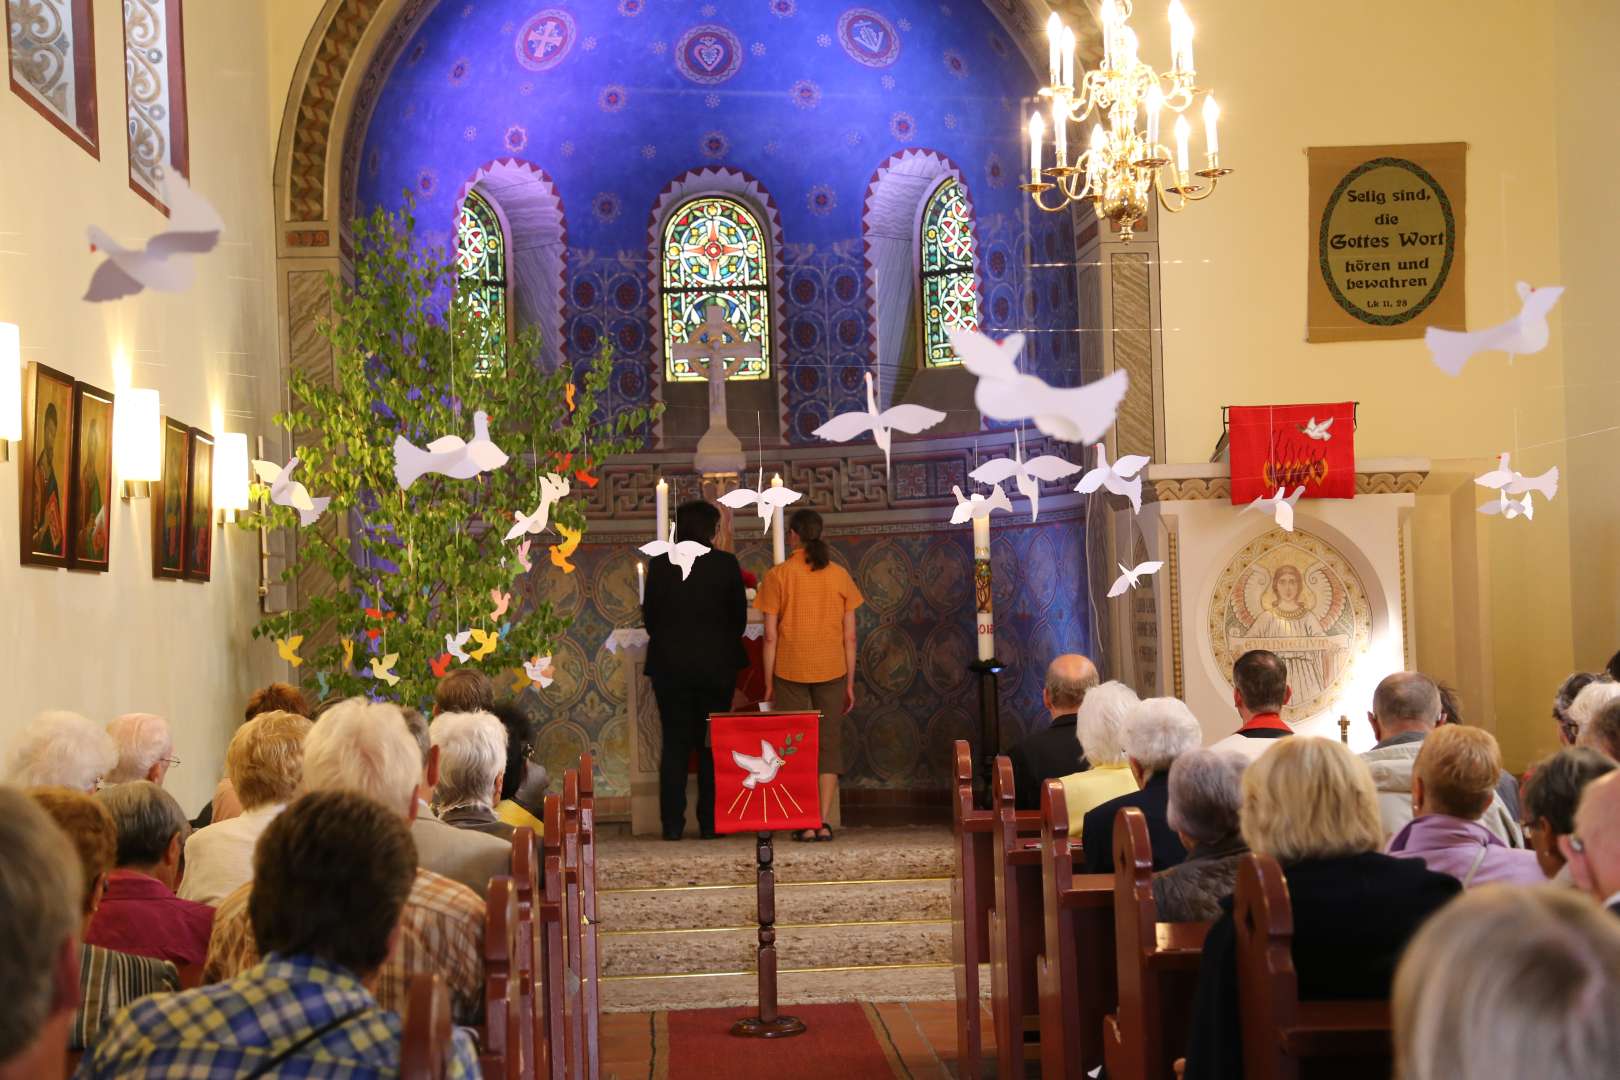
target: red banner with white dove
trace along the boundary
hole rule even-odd
[[[1232,503],[1238,505],[1274,496],[1280,488],[1286,498],[1303,486],[1303,498],[1353,498],[1355,494],[1355,402],[1261,406],[1230,406],[1228,413],[1228,436]]]
[[[749,833],[816,828],[822,823],[818,786],[818,732],[821,714],[813,712],[766,712],[713,714],[710,727],[716,782],[715,828],[718,833]]]

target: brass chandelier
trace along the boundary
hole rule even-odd
[[[1219,178],[1232,171],[1220,166],[1217,128],[1220,110],[1212,94],[1194,86],[1193,25],[1180,0],[1170,0],[1171,68],[1163,75],[1139,59],[1137,34],[1127,25],[1132,13],[1131,0],[1103,0],[1100,16],[1104,52],[1100,66],[1075,79],[1075,35],[1054,12],[1047,24],[1050,84],[1038,93],[1049,100],[1053,166],[1043,169],[1045,120],[1038,110],[1029,119],[1030,181],[1020,186],[1043,211],[1056,212],[1078,201],[1090,201],[1099,218],[1114,222],[1126,242],[1155,197],[1166,211],[1176,213],[1212,194]],[[1185,112],[1200,98],[1205,137],[1205,167],[1192,171],[1189,153],[1191,126]],[[1092,119],[1087,148],[1068,159],[1069,124],[1081,125]],[[1159,139],[1165,110],[1173,114],[1174,151]],[[1054,205],[1047,204],[1048,192],[1056,192]]]

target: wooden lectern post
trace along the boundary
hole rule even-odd
[[[734,1036],[759,1038],[780,1038],[805,1033],[806,1025],[796,1017],[777,1015],[777,958],[775,944],[775,890],[773,834],[767,831],[757,833],[757,888],[759,929],[757,961],[758,969],[759,1016],[739,1019],[730,1030]]]

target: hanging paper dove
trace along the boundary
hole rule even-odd
[[[304,660],[296,653],[304,639],[303,635],[296,635],[285,639],[276,639],[275,643],[281,659],[285,661],[295,668],[300,667]]]
[[[1130,589],[1136,588],[1140,578],[1157,572],[1163,565],[1162,561],[1148,561],[1137,565],[1133,568],[1127,568],[1122,564],[1118,564],[1122,573],[1113,583],[1107,595],[1111,598],[1121,595]]]
[[[1527,491],[1521,500],[1513,500],[1504,490],[1499,499],[1491,500],[1477,509],[1479,513],[1490,515],[1500,515],[1510,520],[1521,517],[1527,520],[1533,520],[1533,510],[1532,497]]]
[[[675,542],[675,527],[672,521],[669,530],[669,541],[651,541],[637,549],[651,558],[662,555],[668,558],[672,564],[681,568],[683,582],[687,578],[696,559],[708,553],[710,548],[696,541],[687,541]]]
[[[490,632],[475,628],[470,631],[471,640],[476,643],[476,648],[467,654],[472,661],[480,661],[496,649],[500,636],[499,632]]]
[[[1294,532],[1295,506],[1305,489],[1301,484],[1290,494],[1285,496],[1283,487],[1279,487],[1274,495],[1267,497],[1259,497],[1245,506],[1243,510],[1256,509],[1271,513],[1277,525],[1288,532]]]
[[[465,647],[471,638],[472,630],[463,630],[453,635],[449,634],[445,635],[445,645],[448,653],[461,663],[467,663],[470,659]]]
[[[353,666],[354,643],[352,639],[344,638],[341,642],[342,649],[344,657],[344,670],[347,671]]]
[[[1081,467],[1054,455],[1041,455],[1027,461],[1023,460],[1021,437],[1015,435],[1014,457],[991,459],[969,473],[970,478],[984,484],[998,484],[1014,478],[1020,494],[1029,501],[1032,521],[1037,520],[1040,482],[1061,480],[1079,471]]]
[[[451,654],[447,652],[429,662],[430,669],[436,678],[444,678],[447,673],[450,664],[453,658]]]
[[[577,550],[584,530],[577,530],[558,522],[555,527],[563,538],[562,543],[549,546],[549,553],[552,564],[570,575],[577,568],[568,558]]]
[[[458,479],[470,479],[484,472],[492,471],[505,465],[509,457],[490,439],[487,414],[481,410],[473,413],[474,438],[469,442],[456,435],[446,435],[429,443],[425,449],[418,448],[402,435],[396,437],[393,447],[395,458],[395,477],[401,488],[407,490],[424,474],[435,473]]]
[[[490,614],[491,621],[500,619],[507,611],[511,598],[511,594],[494,587],[489,593],[494,607]]]
[[[380,658],[373,655],[370,661],[370,669],[374,678],[385,682],[390,686],[396,685],[401,679],[392,670],[397,663],[400,655],[396,652]]]
[[[551,509],[554,503],[570,493],[570,485],[568,479],[549,473],[539,477],[540,501],[534,512],[529,515],[513,512],[515,523],[504,537],[507,542],[524,535],[542,532],[548,527]]]
[[[517,550],[517,560],[523,571],[528,572],[532,570],[532,565],[530,554],[531,541],[526,539],[519,546]]]
[[[1520,312],[1508,321],[1486,329],[1468,333],[1444,330],[1431,326],[1426,330],[1424,339],[1434,363],[1449,375],[1458,376],[1472,355],[1486,351],[1505,351],[1510,358],[1538,353],[1548,345],[1550,334],[1547,316],[1564,291],[1562,286],[1535,288],[1522,281],[1515,286],[1522,303]]]
[[[878,412],[872,373],[866,372],[867,410],[846,412],[833,417],[812,432],[814,436],[830,441],[844,442],[870,432],[877,447],[884,453],[887,471],[890,460],[891,438],[893,430],[915,435],[947,419],[946,413],[915,404],[900,404]]]
[[[290,476],[301,460],[295,456],[284,466],[278,466],[271,462],[260,459],[252,460],[252,467],[260,482],[269,488],[270,501],[275,504],[293,508],[298,511],[301,525],[308,526],[316,522],[331,503],[330,497],[312,498],[303,483],[290,480]]]
[[[1510,468],[1510,454],[1504,453],[1499,455],[1497,468],[1475,478],[1477,485],[1513,495],[1525,494],[1534,491],[1549,499],[1555,497],[1558,489],[1559,470],[1555,465],[1536,477],[1528,477]]]
[[[787,488],[778,484],[768,485],[761,484],[759,489],[736,488],[721,495],[718,500],[721,504],[735,510],[740,510],[754,505],[764,527],[764,535],[768,536],[776,509],[792,504],[802,498],[802,493]]]
[[[194,257],[211,252],[217,245],[224,224],[212,205],[192,190],[178,170],[168,170],[164,183],[164,195],[170,210],[168,228],[150,238],[142,250],[125,249],[96,225],[87,229],[92,252],[106,254],[106,259],[96,268],[83,299],[92,302],[112,301],[139,293],[145,289],[175,293],[188,291],[195,277]]]
[[[537,684],[543,689],[548,688],[554,681],[554,670],[552,666],[552,659],[549,655],[535,657],[524,663],[523,669],[530,681]]]
[[[1096,446],[1097,465],[1082,476],[1074,491],[1084,494],[1091,494],[1101,487],[1114,494],[1128,497],[1135,513],[1140,513],[1143,478],[1138,474],[1149,462],[1149,457],[1142,455],[1124,455],[1111,465],[1107,460],[1105,447],[1100,441]]]
[[[1015,361],[1024,341],[1023,334],[1013,334],[998,344],[978,331],[950,328],[951,344],[966,369],[978,377],[974,401],[982,414],[998,419],[1011,421],[1029,418],[1042,433],[1069,442],[1094,442],[1113,425],[1119,405],[1128,389],[1128,377],[1123,369],[1081,387],[1069,388],[1052,387],[1037,376],[1018,372]]]
[[[987,518],[993,510],[1012,511],[1012,504],[999,484],[994,484],[990,495],[986,496],[976,492],[969,497],[965,497],[960,487],[953,485],[953,492],[957,500],[957,507],[952,511],[951,524],[962,524],[974,519]]]

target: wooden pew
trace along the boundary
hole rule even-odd
[[[481,1042],[480,1067],[484,1080],[521,1080],[533,1076],[532,1067],[525,1071],[521,1045],[521,1029],[524,1021],[516,962],[519,926],[516,887],[509,875],[491,878],[486,904],[486,922],[484,948],[485,972],[485,1022]]]
[[[441,977],[435,974],[416,974],[410,978],[405,1014],[403,1018],[399,1074],[400,1080],[442,1080],[448,1074],[448,1059],[451,1047],[451,1016],[447,989]]]
[[[594,813],[594,762],[590,753],[581,756],[579,768],[579,856],[582,913],[581,992],[589,1076],[594,1080],[599,1071],[600,1025],[600,1000],[599,996],[600,962],[598,931]]]
[[[1068,813],[1061,781],[1048,780],[1042,790],[1041,872],[1043,933],[1041,954],[1037,959],[1042,1077],[1080,1080],[1103,1062],[1102,1020],[1115,1003],[1113,876],[1074,874],[1081,847],[1068,833]]]
[[[517,952],[514,959],[519,996],[521,1023],[518,1039],[523,1057],[537,1077],[547,1076],[549,1068],[548,1044],[545,1036],[543,998],[540,982],[540,873],[534,832],[526,826],[514,832],[511,871],[516,894],[518,919]]]
[[[540,1021],[551,1080],[568,1080],[569,1045],[566,1018],[568,1011],[567,998],[571,992],[566,975],[566,958],[564,940],[561,797],[549,794],[544,800],[542,821],[544,828],[538,913],[540,952],[537,962],[541,983],[538,1001],[541,1010]]]
[[[1237,966],[1245,1074],[1251,1080],[1284,1080],[1388,1077],[1392,1070],[1392,1041],[1388,1000],[1300,1001],[1292,954],[1293,921],[1286,881],[1274,857],[1251,852],[1240,861],[1234,909],[1237,944]]]
[[[587,1044],[583,999],[583,918],[580,858],[579,778],[577,769],[566,770],[563,778],[562,825],[563,946],[568,987],[564,998],[568,1045],[569,1080],[583,1080],[594,1076],[592,1048]]]
[[[1139,809],[1130,808],[1117,815],[1114,827],[1114,924],[1117,946],[1118,1009],[1105,1019],[1103,1033],[1107,1072],[1110,1080],[1168,1080],[1173,1074],[1172,1062],[1186,1046],[1202,948],[1210,923],[1160,923],[1153,893],[1153,854],[1145,817]]]

